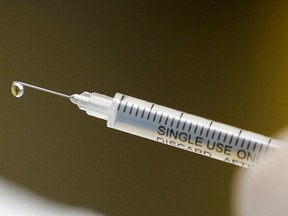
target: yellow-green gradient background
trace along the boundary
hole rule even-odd
[[[113,96],[117,91],[163,105],[270,136],[288,123],[287,47],[288,6],[276,1],[193,1],[32,1],[1,0],[0,7],[0,175],[55,200],[75,205],[90,207],[111,216],[157,215],[208,215],[221,216],[230,215],[231,187],[235,170],[234,166],[106,128],[105,122],[88,116],[68,101],[62,98],[27,89],[23,98],[17,100],[9,93],[12,80],[19,80],[69,94],[93,91]]]

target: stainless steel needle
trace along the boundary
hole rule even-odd
[[[22,82],[17,81],[13,81],[11,89],[12,94],[16,97],[21,97],[24,93],[24,86],[27,87],[35,89],[41,91],[56,95],[67,98],[70,98],[70,96],[65,94],[54,91],[40,87],[33,85]]]

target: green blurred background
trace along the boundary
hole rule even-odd
[[[105,122],[87,115],[65,99],[28,89],[22,98],[16,99],[10,93],[11,81],[17,80],[45,87],[68,94],[80,93],[84,91],[97,92],[111,96],[119,92],[270,136],[285,126],[288,119],[287,55],[288,21],[287,6],[277,1],[202,1],[32,1],[0,0],[0,107],[0,175],[54,200],[74,205],[86,206],[111,216],[158,215],[205,215],[223,216],[231,214],[231,188],[236,168],[230,165],[106,128]]]

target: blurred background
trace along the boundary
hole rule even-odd
[[[0,176],[49,198],[63,203],[88,207],[110,216],[157,215],[211,215],[220,216],[231,215],[231,188],[236,167],[227,164],[107,128],[104,121],[88,116],[67,100],[63,98],[27,89],[23,97],[17,100],[10,94],[10,87],[13,80],[26,82],[68,94],[80,93],[84,91],[97,92],[111,96],[119,92],[197,115],[270,136],[285,126],[288,121],[288,87],[287,83],[288,25],[287,4],[274,1],[179,1],[34,1],[0,0],[0,130]]]

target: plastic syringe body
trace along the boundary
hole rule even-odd
[[[106,120],[108,127],[139,136],[188,151],[246,168],[251,168],[257,164],[267,156],[272,154],[277,149],[284,144],[280,141],[254,133],[213,121],[200,117],[135,98],[118,93],[113,98],[101,94],[85,92],[83,93],[70,96],[70,100],[89,115]]]

